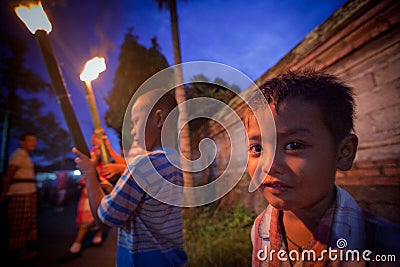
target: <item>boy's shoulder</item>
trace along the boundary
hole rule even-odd
[[[158,148],[149,153],[148,156],[150,160],[154,166],[159,165],[169,164],[170,165],[174,165],[176,168],[181,169],[180,160],[178,152],[173,148],[167,147],[163,147],[165,148]]]
[[[29,156],[28,152],[25,150],[21,148],[16,148],[18,149],[15,149],[11,155],[11,158],[16,157]]]
[[[162,158],[165,158],[172,163],[179,163],[179,155],[176,149],[167,147],[165,148],[157,148],[150,152],[138,154],[134,156],[126,157],[127,165],[130,166],[135,166],[140,165],[144,163],[149,160],[152,161]]]
[[[400,231],[400,224],[395,223],[386,219],[382,217],[365,210],[364,209],[363,213],[366,223],[378,227],[383,227],[388,229]]]
[[[269,237],[269,231],[271,220],[271,216],[274,209],[271,205],[268,205],[266,209],[265,209],[258,215],[254,221],[253,225],[252,230],[256,235],[264,239],[268,239]]]
[[[382,217],[360,208],[353,197],[345,190],[337,186],[338,191],[337,200],[338,207],[335,216],[335,230],[343,236],[345,231],[348,227],[352,232],[357,232],[365,238],[364,240],[366,248],[377,253],[399,253],[400,246],[398,244],[400,237],[400,225],[390,221]]]
[[[159,148],[147,153],[135,156],[128,161],[126,173],[132,179],[142,188],[147,192],[155,192],[152,194],[157,194],[162,187],[169,188],[172,186],[168,184],[171,183],[179,185],[183,184],[183,177],[180,166],[179,154],[172,148]]]
[[[397,224],[382,217],[367,211],[363,211],[364,219],[365,223],[365,227],[367,247],[368,248],[377,253],[395,253],[399,255],[400,251],[400,247],[399,243],[400,237],[400,224]]]
[[[349,209],[353,213],[355,212],[362,217],[367,227],[376,227],[389,229],[396,230],[400,230],[400,224],[397,224],[386,219],[373,213],[361,208],[353,197],[345,190],[337,185],[337,193],[338,191],[337,198],[338,206],[343,210],[341,210],[347,217],[349,214]]]
[[[170,166],[173,166],[175,170],[174,171],[181,169],[179,154],[175,149],[171,148],[160,148],[147,153],[137,155],[133,157],[126,158],[127,164],[127,168],[126,172],[143,174],[147,173],[151,171],[159,172],[164,169],[166,169]]]

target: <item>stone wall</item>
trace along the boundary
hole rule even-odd
[[[359,148],[353,168],[347,172],[338,172],[337,183],[351,193],[363,208],[396,222],[400,223],[400,168],[399,164],[400,154],[400,25],[400,2],[396,0],[368,1],[353,0],[348,2],[322,24],[309,34],[306,38],[275,65],[267,71],[256,81],[257,86],[281,72],[309,65],[324,69],[336,74],[344,80],[355,89],[357,106],[356,110],[355,131],[359,138]],[[228,208],[238,202],[245,203],[245,206],[258,212],[266,204],[259,193],[247,193],[248,181],[242,180],[228,195],[221,200],[221,207]],[[211,129],[210,134],[219,147],[226,147],[227,139],[221,135],[219,130]],[[223,169],[223,164],[217,163],[226,161],[229,151],[223,150],[218,151],[215,167],[219,174]],[[238,98],[230,102],[241,115],[243,107]]]

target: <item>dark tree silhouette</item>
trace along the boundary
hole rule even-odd
[[[105,116],[105,119],[107,126],[115,130],[119,137],[122,138],[122,128],[124,116],[130,100],[142,83],[157,72],[169,67],[167,60],[160,52],[160,48],[155,37],[152,40],[152,45],[149,49],[138,43],[138,36],[133,33],[133,28],[130,28],[126,34],[123,44],[121,46],[121,52],[118,59],[119,61],[119,65],[116,71],[113,82],[113,87],[104,100],[108,106]]]
[[[54,114],[50,113],[43,115],[42,110],[44,103],[36,97],[37,93],[43,92],[51,94],[51,88],[49,83],[43,81],[41,77],[25,67],[25,55],[27,52],[27,47],[25,42],[14,35],[7,32],[0,32],[0,105],[3,109],[0,109],[2,135],[1,154],[1,172],[3,171],[7,160],[7,153],[10,140],[18,137],[22,132],[29,131],[37,134],[40,140],[39,152],[43,159],[49,161],[53,161],[58,158],[61,160],[69,153],[72,143],[66,131],[62,129]],[[53,138],[58,135],[61,139]]]

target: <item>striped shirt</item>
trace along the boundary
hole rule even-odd
[[[129,161],[127,169],[118,181],[113,191],[103,198],[98,210],[98,214],[103,223],[111,227],[118,227],[117,266],[182,266],[186,264],[187,258],[183,248],[182,221],[181,208],[177,205],[169,205],[170,201],[175,201],[181,197],[181,189],[183,185],[183,178],[182,173],[178,167],[179,159],[175,150],[170,148],[154,149],[151,153],[140,155]]]

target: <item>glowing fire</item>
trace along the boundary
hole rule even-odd
[[[97,78],[101,72],[102,72],[107,69],[106,68],[105,59],[101,57],[96,57],[86,62],[84,69],[79,78],[83,81],[89,82]]]
[[[32,4],[34,3],[29,4],[29,6],[20,5],[14,9],[17,15],[23,22],[27,27],[32,34],[34,34],[38,30],[43,30],[47,32],[48,33],[50,33],[52,29],[52,26],[47,16],[42,7],[41,2],[36,3],[38,4]]]

